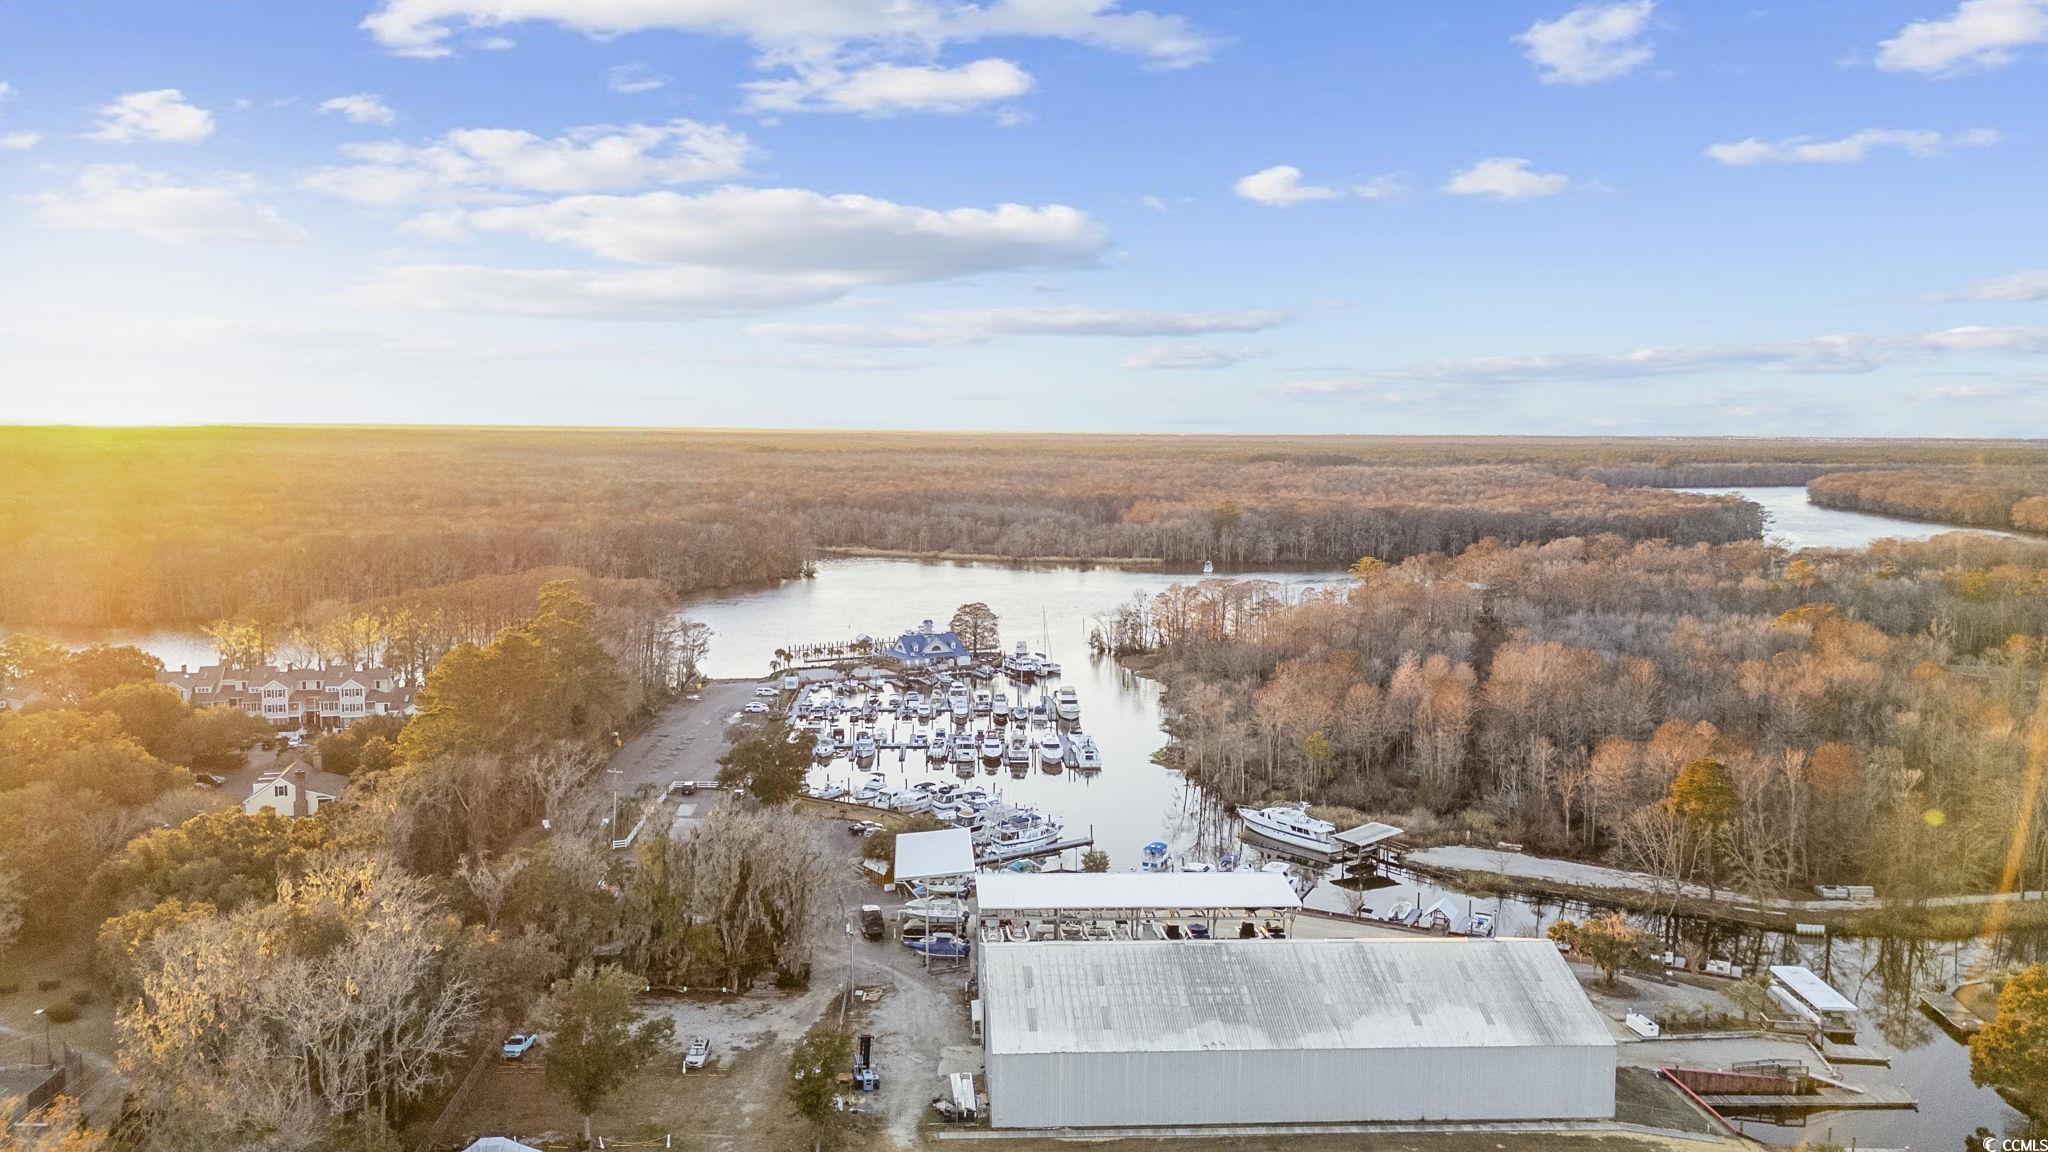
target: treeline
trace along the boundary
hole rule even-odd
[[[1789,557],[1758,542],[1684,547],[1603,537],[1510,547],[1487,542],[1454,557],[1416,557],[1396,566],[1362,563],[1349,589],[1288,605],[1259,582],[1206,581],[1130,602],[1105,623],[1104,641],[1124,651],[1151,650],[1166,684],[1174,760],[1230,800],[1303,797],[1387,814],[1422,830],[1447,818],[1548,852],[1614,857],[1637,869],[1777,893],[1817,882],[1872,882],[1894,896],[1993,889],[2012,850],[2025,885],[2048,880],[2048,793],[2028,789],[2028,739],[2048,650],[2048,544],[1956,534],[1928,541]],[[1683,769],[1704,761],[1726,776],[1729,806],[1704,828],[1689,828],[1673,793]]]
[[[1599,532],[1691,542],[1754,536],[1756,517],[1739,506],[1668,493],[1621,491],[1582,475],[1588,468],[1671,467],[1963,459],[1952,446],[1693,441],[1041,436],[353,428],[116,430],[0,428],[0,623],[18,626],[178,626],[242,615],[293,621],[322,606],[389,601],[419,590],[547,568],[575,568],[598,580],[651,581],[672,595],[799,576],[819,545],[1004,555],[1157,558],[1175,565],[1339,565],[1363,553],[1390,558],[1460,547],[1477,539],[1536,540]],[[1979,451],[2039,460],[2033,447],[1988,445]]]
[[[1806,485],[1811,502],[1834,508],[1935,521],[1957,525],[2048,533],[2048,468],[1949,467],[1862,471],[1819,476]]]
[[[603,635],[601,606],[568,581],[545,581],[520,617],[480,643],[456,643],[431,668],[412,719],[371,718],[319,742],[321,768],[351,774],[343,800],[300,820],[214,807],[183,770],[152,755],[201,716],[264,725],[226,710],[196,714],[151,678],[155,663],[133,649],[67,650],[17,637],[2,650],[6,676],[36,689],[37,703],[0,718],[0,957],[16,944],[87,945],[116,1004],[116,1061],[127,1093],[120,1147],[318,1152],[408,1146],[473,1047],[531,1019],[547,1019],[558,1044],[546,1067],[552,1080],[578,1061],[565,1037],[636,1020],[631,994],[649,981],[743,987],[767,975],[796,984],[808,978],[812,902],[826,867],[811,837],[773,812],[718,813],[687,837],[645,840],[636,869],[611,849],[601,788],[584,787],[646,701],[642,685]],[[224,754],[236,758],[255,730],[242,730]],[[616,1085],[631,1067],[594,1074]]]

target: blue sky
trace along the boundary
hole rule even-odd
[[[2048,0],[1848,0],[1756,5],[1650,0],[1587,3],[1114,3],[1109,0],[147,0],[0,0],[0,421],[92,422],[310,421],[1384,433],[2038,435],[2048,431]]]

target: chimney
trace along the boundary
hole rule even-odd
[[[293,807],[292,816],[297,817],[304,817],[311,814],[308,790],[308,772],[303,762],[299,762],[294,767],[291,773],[294,785]]]
[[[934,632],[934,621],[930,619],[924,619],[921,623],[921,631],[927,634]]]

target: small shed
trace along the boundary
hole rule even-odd
[[[965,829],[942,830],[899,834],[895,840],[892,876],[895,882],[901,885],[959,879],[971,876],[975,870],[972,833]]]
[[[1349,852],[1363,854],[1372,852],[1385,843],[1399,836],[1403,832],[1401,828],[1381,822],[1369,822],[1358,826],[1335,833],[1333,838]]]

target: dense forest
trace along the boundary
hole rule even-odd
[[[2048,468],[2002,467],[1919,467],[1908,469],[1883,469],[1823,475],[1808,482],[1808,496],[1815,503],[1842,509],[1921,519],[1966,526],[2048,533]]]
[[[2017,466],[2048,464],[2048,451],[2031,443],[1306,437],[1224,437],[348,428],[0,429],[0,625],[56,627],[185,625],[238,616],[291,621],[436,587],[542,569],[572,567],[598,580],[649,581],[672,594],[796,577],[820,549],[838,547],[1005,556],[1151,559],[1172,566],[1341,566],[1364,554],[1389,560],[1461,548],[1486,537],[1513,543],[1606,533],[1685,544],[1754,538],[1760,525],[1753,506],[1651,488],[1656,485],[1802,482],[1836,469],[1988,463]]]
[[[1923,542],[1883,541],[1867,550],[1787,553],[1756,542],[1684,547],[1603,537],[1517,546],[1484,543],[1457,556],[1427,555],[1392,566],[1362,561],[1349,588],[1288,605],[1261,582],[1209,580],[1130,602],[1105,624],[1105,641],[1125,653],[1148,651],[1167,685],[1173,760],[1239,802],[1303,797],[1384,814],[1415,830],[1463,826],[1553,852],[1601,857],[1660,874],[1681,872],[1766,894],[1817,882],[1872,882],[1893,896],[1995,889],[2010,866],[2031,887],[2048,878],[2048,795],[2039,786],[2048,740],[2037,702],[2048,651],[2048,544],[1954,533]],[[1690,828],[1681,794],[1705,779],[1725,795],[1708,828]]]

